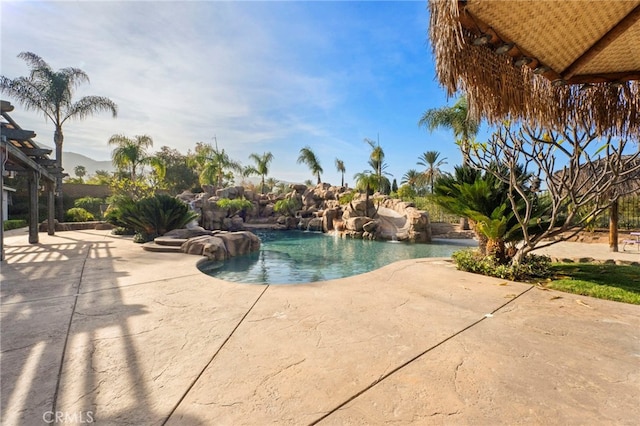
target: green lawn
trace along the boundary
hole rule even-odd
[[[545,284],[546,287],[556,290],[610,300],[634,304],[640,304],[640,266],[586,264],[564,263],[552,264],[552,269],[554,277],[551,281]]]

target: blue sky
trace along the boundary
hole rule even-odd
[[[112,134],[149,135],[154,139],[154,150],[166,145],[185,153],[199,141],[213,143],[213,137],[235,159],[249,165],[248,154],[269,151],[275,154],[269,177],[298,182],[313,178],[306,166],[295,163],[301,147],[311,146],[324,168],[323,181],[339,185],[340,177],[333,164],[336,158],[344,160],[347,169],[346,180],[351,184],[353,175],[366,169],[369,149],[363,138],[378,139],[385,152],[389,171],[400,183],[403,173],[416,166],[417,157],[426,150],[438,150],[446,158],[448,171],[462,159],[449,131],[441,130],[430,133],[416,125],[424,110],[453,104],[435,80],[435,71],[427,35],[429,19],[425,1],[257,2],[178,1],[28,2],[1,1],[1,74],[11,78],[28,74],[27,66],[17,56],[22,50],[37,53],[55,69],[73,66],[86,71],[92,84],[81,86],[75,96],[98,95],[110,97],[120,107],[117,120],[106,114],[64,124],[65,151],[81,153],[99,161],[111,158],[107,141]],[[36,141],[52,145],[54,127],[35,112],[24,112],[17,104],[13,117],[23,127],[37,132]]]

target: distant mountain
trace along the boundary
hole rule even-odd
[[[93,175],[98,170],[105,170],[110,172],[115,171],[111,161],[96,161],[84,155],[72,152],[63,152],[62,161],[62,165],[66,173],[68,173],[70,177],[75,177],[74,170],[76,166],[81,165],[85,167],[87,171],[87,177]]]

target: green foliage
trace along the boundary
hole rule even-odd
[[[101,213],[100,206],[105,203],[105,200],[97,197],[83,197],[75,200],[74,203],[74,207],[80,208],[84,209],[92,214],[96,217],[100,217]]]
[[[227,214],[228,218],[233,216],[244,210],[245,211],[251,209],[253,206],[252,202],[244,198],[230,199],[226,198],[222,198],[216,202],[216,205],[222,209],[226,209],[228,210]]]
[[[274,206],[274,211],[282,214],[288,216],[295,216],[296,211],[300,209],[301,205],[300,201],[296,198],[288,198],[277,201]]]
[[[545,285],[546,287],[571,293],[627,303],[640,304],[640,266],[622,265],[611,265],[563,263],[552,265],[553,280]]]
[[[162,146],[159,151],[155,153],[155,157],[164,164],[165,168],[164,182],[169,192],[173,194],[177,194],[198,184],[198,175],[188,163],[188,157],[181,154],[178,150],[170,148],[166,146]]]
[[[462,250],[453,253],[452,257],[458,269],[464,271],[516,281],[527,281],[536,278],[545,278],[551,276],[551,261],[549,257],[530,254],[523,259],[521,263],[517,264],[503,264],[499,260],[492,256],[483,256],[478,250]]]
[[[346,205],[350,203],[354,198],[355,197],[355,193],[353,192],[347,192],[349,193],[340,194],[339,197],[339,204],[342,205]]]
[[[82,222],[91,221],[95,220],[95,216],[83,208],[74,207],[66,211],[65,216],[65,221],[70,222]]]
[[[142,239],[149,241],[158,236],[164,235],[168,231],[181,228],[197,217],[197,214],[189,210],[189,207],[181,201],[168,195],[159,194],[151,197],[144,198],[138,201],[121,199],[118,205],[108,211],[107,220],[114,225],[132,229],[137,233],[142,235]]]
[[[27,226],[27,222],[26,220],[18,219],[10,219],[12,220],[7,220],[3,222],[3,227],[4,231],[8,231],[10,230],[22,228]]]
[[[139,179],[134,181],[128,178],[113,179],[110,186],[113,195],[108,200],[110,204],[117,204],[117,200],[123,198],[129,198],[133,200],[139,200],[143,198],[152,197],[155,193],[155,189]]]
[[[398,197],[404,201],[409,201],[414,199],[417,195],[417,193],[415,189],[411,186],[407,184],[405,184],[398,188],[397,193]]]

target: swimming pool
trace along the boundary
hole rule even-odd
[[[449,257],[454,251],[471,246],[478,246],[473,240],[442,240],[429,244],[417,244],[340,238],[333,235],[291,230],[293,231],[255,231],[262,241],[260,250],[250,254],[236,257],[223,261],[203,261],[198,264],[198,268],[206,274],[231,282],[261,284],[282,284],[305,283],[347,277],[371,271],[399,260],[428,257]]]

